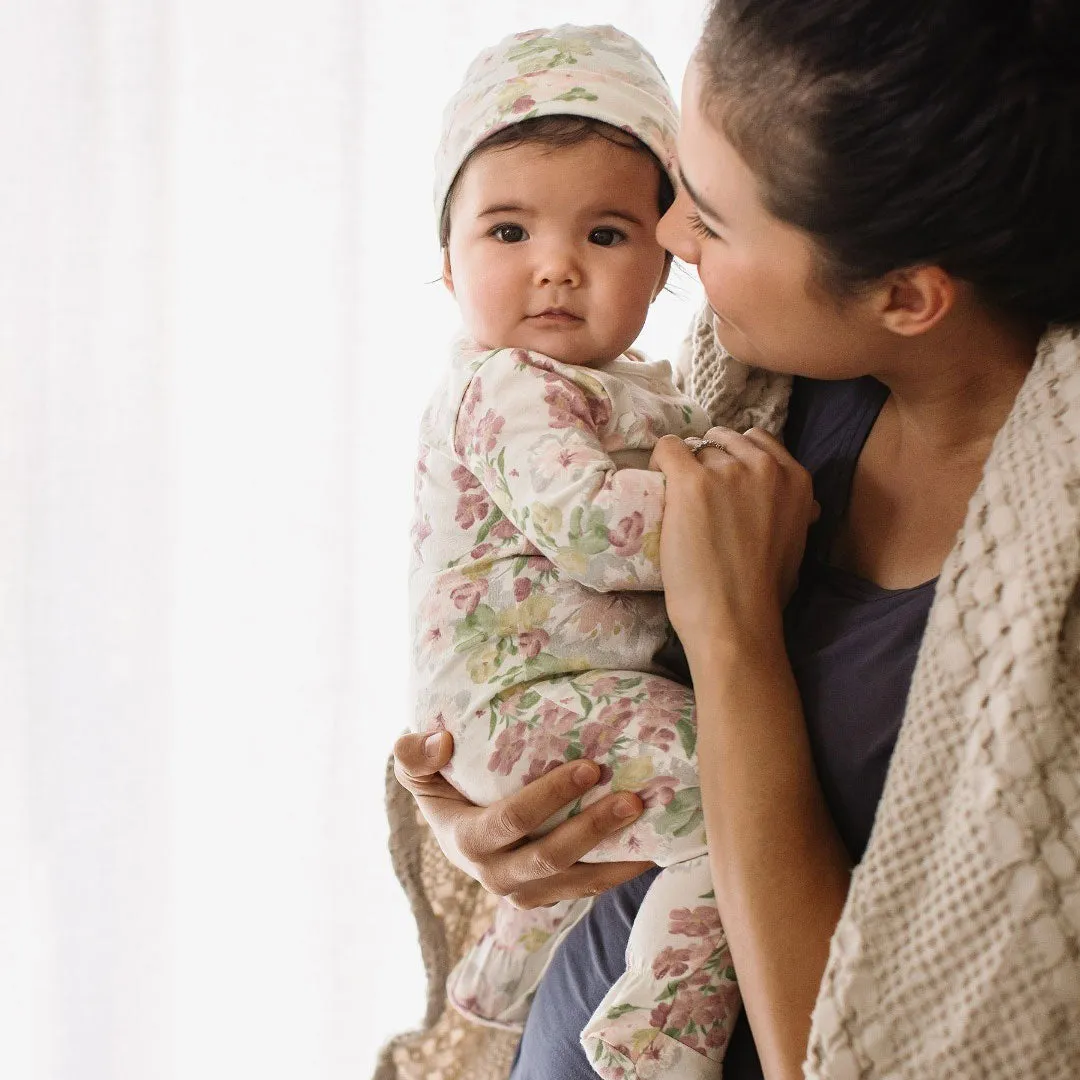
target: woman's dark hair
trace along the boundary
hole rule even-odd
[[[645,154],[655,163],[659,178],[658,205],[662,215],[674,202],[674,192],[671,180],[659,161],[647,146],[632,134],[602,121],[591,118],[567,114],[558,114],[533,118],[510,124],[496,131],[471,151],[456,174],[444,203],[439,224],[440,246],[446,247],[449,241],[451,205],[460,179],[469,163],[477,154],[494,149],[508,149],[526,144],[544,146],[552,149],[575,145],[597,137]]]
[[[970,283],[986,305],[1039,324],[1080,321],[1080,4],[1073,0],[715,0],[696,56],[704,73],[702,104],[758,177],[765,205],[775,216],[809,232],[819,242],[821,279],[834,293],[849,293],[897,268],[933,264]]]

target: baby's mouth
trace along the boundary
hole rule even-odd
[[[583,321],[581,317],[561,307],[550,307],[531,316],[530,319],[537,320],[554,324],[570,324]]]

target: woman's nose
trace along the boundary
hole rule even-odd
[[[658,243],[684,262],[695,266],[699,261],[699,245],[695,236],[689,225],[688,216],[690,205],[684,193],[680,191],[672,204],[661,218],[656,227],[656,238]]]

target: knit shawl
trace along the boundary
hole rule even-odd
[[[1042,338],[1033,367],[995,441],[953,549],[944,563],[914,672],[908,702],[867,850],[853,876],[814,1010],[805,1073],[808,1080],[930,1080],[1073,1080],[1080,1075],[1080,328],[1056,327]],[[415,912],[429,981],[428,1015],[423,1030],[398,1037],[385,1048],[374,1080],[505,1080],[516,1037],[467,1023],[445,1005],[445,973],[485,925],[491,899],[443,858],[407,794],[390,778],[391,856]],[[748,368],[720,350],[704,312],[688,337],[683,382],[716,422],[741,430],[755,424],[775,432],[783,423],[790,386],[787,378]]]

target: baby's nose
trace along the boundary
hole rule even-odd
[[[580,267],[572,252],[564,248],[554,248],[544,252],[537,264],[536,273],[538,284],[547,286],[556,285],[574,286],[580,283]]]

